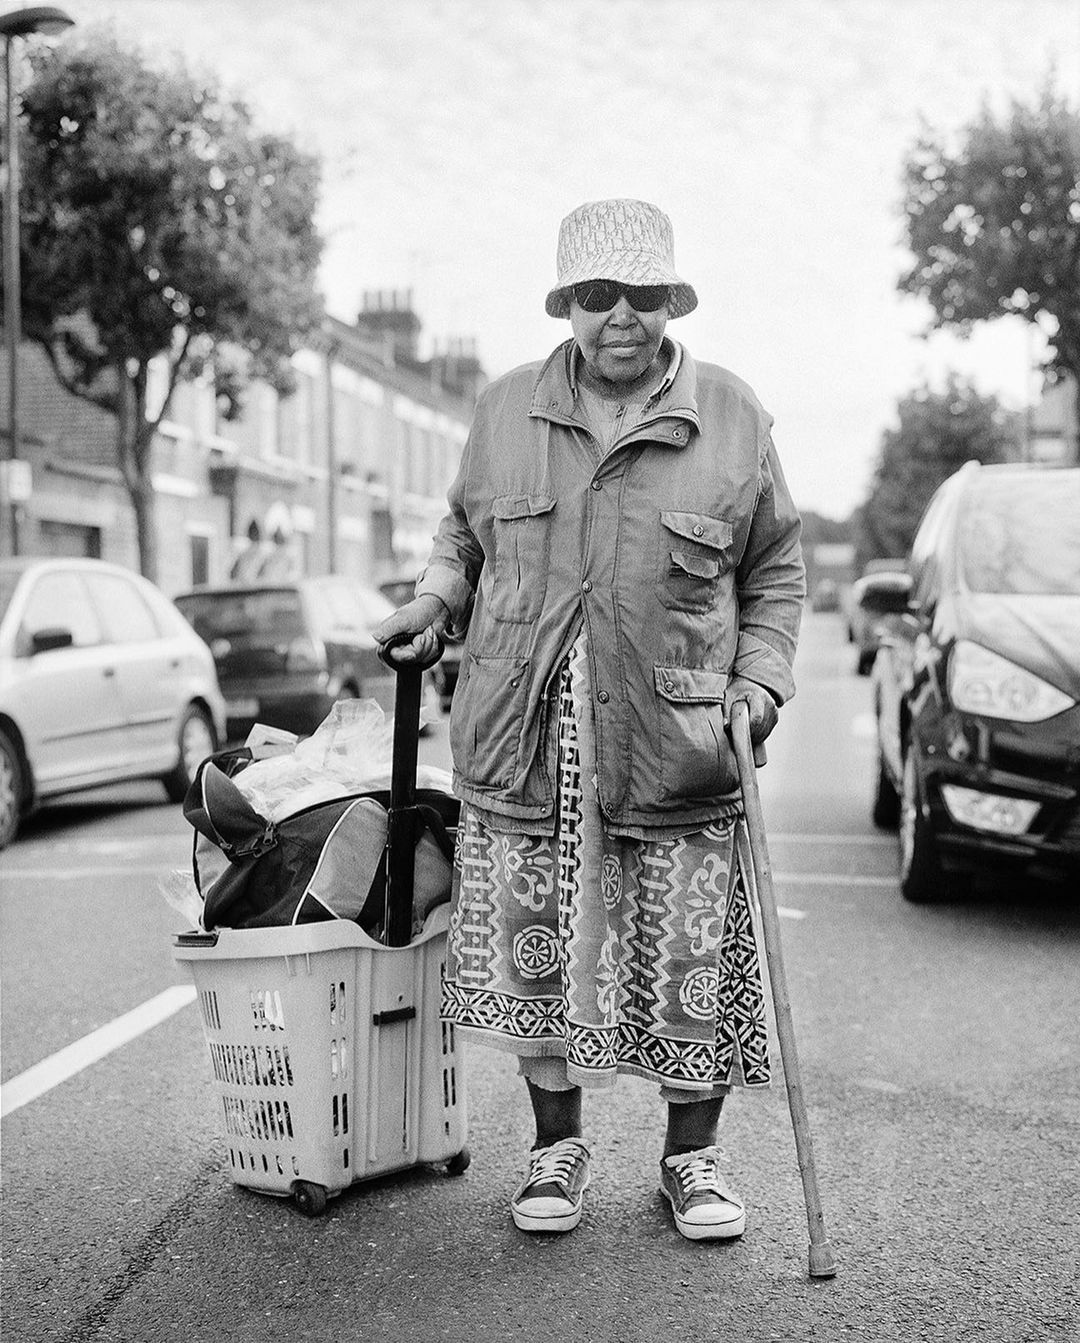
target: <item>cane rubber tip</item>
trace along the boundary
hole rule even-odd
[[[827,1241],[819,1244],[811,1244],[809,1248],[809,1273],[812,1278],[831,1278],[836,1276],[838,1271],[831,1246]]]

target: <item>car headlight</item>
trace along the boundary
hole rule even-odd
[[[1071,707],[1076,702],[1061,690],[1005,658],[971,641],[958,639],[952,650],[949,665],[949,695],[954,706],[961,711],[1020,722],[1033,722],[1045,720]]]
[[[977,830],[1008,835],[1026,834],[1039,809],[1039,802],[989,793],[950,784],[943,784],[941,790],[948,811],[953,820]]]

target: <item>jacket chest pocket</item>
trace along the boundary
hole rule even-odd
[[[733,527],[730,522],[707,515],[677,511],[660,511],[657,588],[659,600],[667,609],[703,613],[716,601],[721,576],[732,564]]]
[[[505,621],[526,622],[536,619],[541,612],[546,592],[555,499],[549,495],[500,495],[492,504],[494,540],[494,570],[489,609],[495,617]]]

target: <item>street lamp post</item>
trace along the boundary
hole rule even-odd
[[[6,488],[9,507],[9,548],[12,555],[18,555],[18,501],[12,497],[14,482],[14,463],[19,460],[18,351],[21,335],[19,173],[14,80],[14,39],[33,35],[56,35],[72,25],[74,20],[56,6],[31,6],[0,15],[0,34],[5,40],[5,90],[6,98],[5,143],[6,182],[3,201],[3,229],[4,321],[8,362],[8,439]]]

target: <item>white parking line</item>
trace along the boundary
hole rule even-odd
[[[876,736],[877,728],[875,715],[868,711],[857,715],[851,720],[851,734],[857,738],[872,738]]]
[[[39,1097],[116,1049],[157,1025],[194,1001],[197,991],[190,985],[175,985],[26,1070],[0,1087],[0,1117],[4,1117]]]
[[[858,887],[868,886],[873,887],[895,887],[898,880],[896,876],[866,875],[855,873],[796,873],[774,872],[773,877],[776,882],[806,885]]]
[[[94,864],[86,864],[76,868],[25,868],[4,866],[0,869],[5,879],[16,878],[27,880],[50,880],[65,881],[99,876],[148,875],[165,876],[168,869],[161,864],[134,864],[102,866]]]
[[[844,833],[819,833],[774,832],[767,835],[768,842],[795,843],[806,845],[862,846],[895,848],[897,843],[895,835],[883,835]]]

